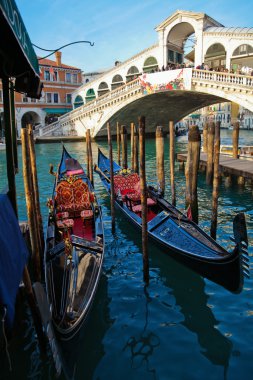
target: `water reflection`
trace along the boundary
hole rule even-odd
[[[158,336],[148,329],[148,325],[149,311],[148,307],[152,299],[149,295],[147,286],[144,287],[145,305],[145,322],[144,327],[140,334],[136,336],[131,336],[128,340],[123,350],[130,350],[131,358],[131,368],[136,369],[145,365],[146,371],[152,374],[154,379],[158,378],[156,377],[156,370],[150,368],[149,361],[150,357],[154,354],[154,350],[160,345],[160,340]]]
[[[92,379],[96,368],[105,353],[103,345],[103,338],[113,322],[110,318],[109,309],[110,298],[108,296],[108,284],[107,277],[103,274],[101,277],[94,303],[90,314],[89,319],[80,331],[80,334],[75,339],[68,342],[61,342],[61,352],[64,370],[64,375],[61,376],[61,380],[65,379],[70,380]]]
[[[176,301],[176,305],[180,307],[180,312],[184,315],[184,320],[180,323],[192,332],[197,334],[198,341],[201,348],[200,352],[213,364],[224,367],[224,374],[226,374],[232,350],[232,342],[218,330],[219,321],[215,317],[208,303],[209,297],[205,292],[205,283],[202,277],[191,270],[178,263],[169,257],[165,257],[165,255],[155,247],[152,246],[151,266],[160,269],[160,276],[167,287],[171,288]]]
[[[195,272],[174,260],[167,254],[156,246],[153,242],[149,241],[150,273],[156,272],[156,276],[152,279],[156,281],[160,280],[167,288],[171,290],[176,302],[175,306],[169,306],[175,310],[180,309],[180,312],[183,316],[183,321],[176,322],[186,327],[188,330],[197,335],[199,346],[199,352],[204,356],[214,365],[221,366],[224,370],[224,380],[226,377],[233,346],[232,341],[222,334],[218,328],[219,322],[215,317],[211,307],[208,303],[210,297],[205,292],[205,282],[203,278]],[[144,289],[146,309],[144,327],[141,333],[137,335],[132,335],[128,340],[125,347],[130,350],[132,367],[137,368],[145,363],[148,371],[152,372],[155,379],[155,370],[150,370],[149,364],[149,360],[160,343],[159,337],[155,333],[148,330],[148,317],[152,320],[155,316],[149,314],[149,306],[154,299],[149,296],[148,288]],[[141,238],[132,225],[126,226],[124,218],[119,214],[117,217],[118,227],[126,234],[125,238],[131,240],[135,235],[135,242],[141,250]],[[157,284],[157,293],[161,291],[160,286]]]

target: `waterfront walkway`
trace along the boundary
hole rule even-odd
[[[219,167],[219,171],[224,174],[229,175],[241,176],[245,178],[253,179],[253,160],[243,158],[237,159],[227,155],[220,154]],[[207,154],[201,152],[200,157],[200,165],[206,167],[207,161]],[[180,153],[176,155],[179,162],[186,162],[187,158],[187,153]]]

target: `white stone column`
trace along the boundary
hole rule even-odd
[[[231,59],[232,53],[230,45],[230,39],[226,45],[224,44],[226,51],[226,69],[230,70],[231,68]]]
[[[195,48],[195,68],[199,65],[200,65],[204,62],[203,51],[203,26],[201,23],[195,31],[196,40],[197,42]]]

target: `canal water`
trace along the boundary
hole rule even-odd
[[[150,242],[148,246],[150,258],[150,286],[144,286],[142,271],[141,238],[140,233],[116,210],[116,232],[112,236],[110,221],[110,205],[108,197],[96,174],[95,187],[103,209],[106,243],[106,248],[103,273],[89,321],[84,327],[78,340],[62,349],[66,372],[74,370],[74,379],[79,380],[130,380],[176,380],[219,379],[236,380],[240,378],[247,380],[252,379],[253,363],[253,250],[251,246],[253,237],[253,215],[252,188],[247,184],[244,189],[235,185],[227,189],[222,182],[219,201],[217,241],[229,250],[233,247],[229,237],[232,233],[232,218],[239,212],[246,212],[250,246],[249,250],[251,279],[245,279],[244,290],[239,294],[233,294],[174,261],[165,250],[160,249]],[[0,359],[0,379],[13,380],[36,379],[55,379],[53,360],[49,355],[41,355],[27,305],[23,305],[20,313],[17,333],[8,347],[12,368],[10,373],[7,359]],[[56,167],[61,157],[61,144],[42,144],[36,146],[38,173],[41,204],[44,222],[47,216],[46,199],[51,196],[53,177],[48,174],[50,162]],[[206,186],[204,175],[200,173],[198,191],[200,217],[200,226],[209,234],[211,211],[211,188]],[[146,139],[146,157],[147,175],[150,182],[154,182],[156,176],[155,139]],[[21,150],[18,146],[20,172],[17,176],[17,194],[20,220],[27,220],[23,184],[21,162]],[[185,179],[176,162],[176,192],[178,209],[184,210]],[[66,143],[67,150],[81,162],[85,164],[85,142]],[[5,163],[5,152],[0,152],[1,190],[6,186]],[[166,196],[170,199],[168,148],[170,139],[166,139]],[[240,140],[241,144],[253,145],[253,132],[242,131]],[[98,146],[107,152],[106,141],[92,144],[94,164],[96,162]],[[232,131],[222,131],[222,143],[231,144]],[[176,152],[186,151],[187,144],[176,142]],[[63,373],[59,380],[67,378]]]

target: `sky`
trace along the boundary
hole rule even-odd
[[[86,73],[106,70],[114,66],[115,61],[125,61],[141,51],[158,42],[158,36],[155,28],[177,10],[182,10],[207,13],[206,14],[227,27],[253,27],[253,19],[252,15],[253,5],[253,0],[242,1],[234,0],[212,0],[208,1],[190,0],[82,0],[15,0],[18,7],[32,43],[46,49],[56,49],[71,42],[82,40],[93,42],[94,46],[87,44],[76,44],[62,49],[62,63],[77,67]],[[47,53],[35,48],[36,55],[44,57]],[[55,59],[53,54],[51,59]]]

